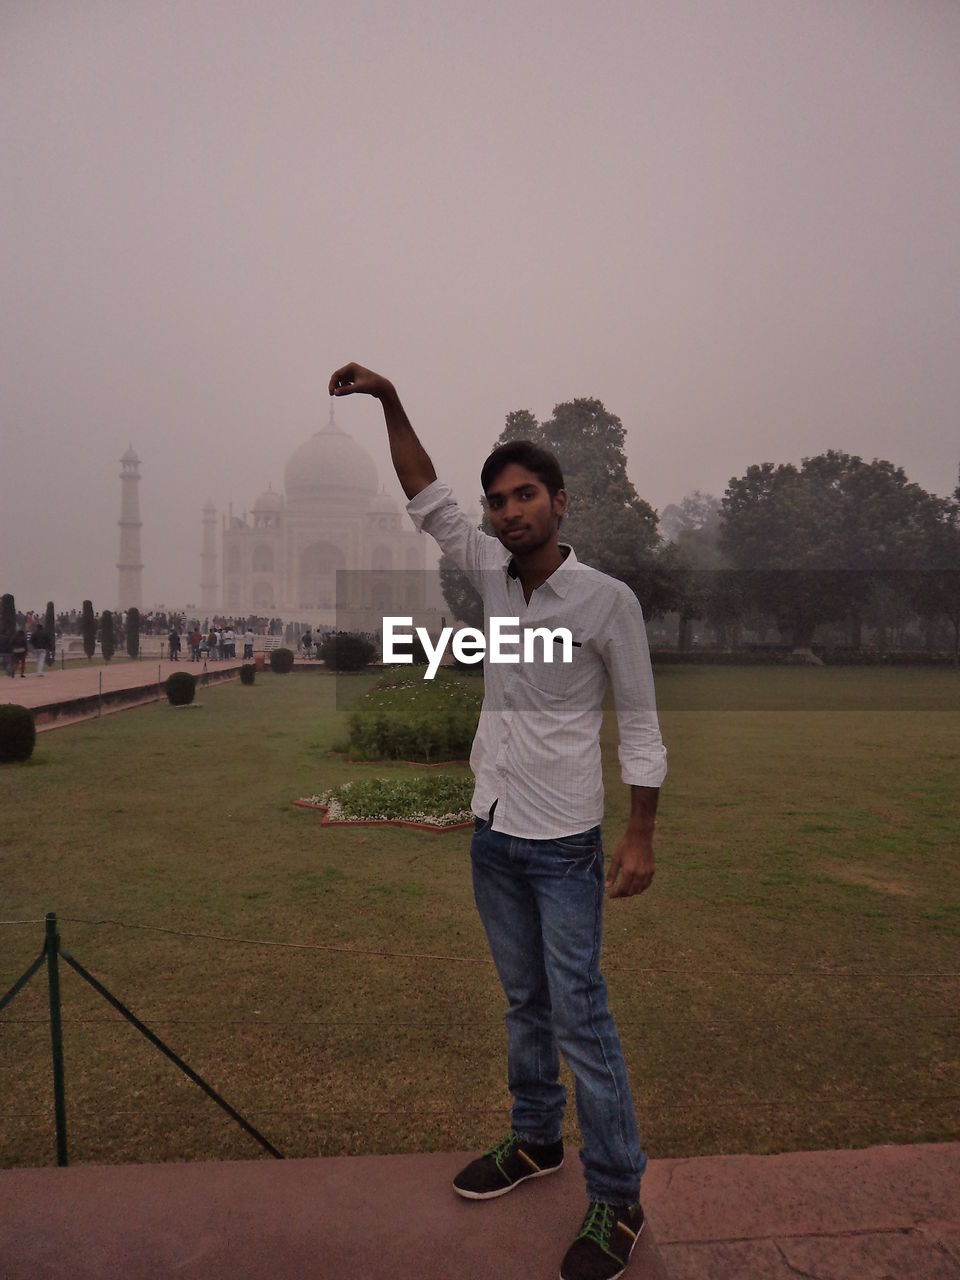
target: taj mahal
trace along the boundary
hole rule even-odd
[[[235,617],[254,615],[293,618],[316,625],[377,631],[384,614],[418,615],[435,624],[438,601],[427,585],[426,562],[427,540],[418,534],[396,500],[382,490],[374,460],[335,420],[332,402],[328,423],[292,452],[284,470],[283,492],[268,487],[241,517],[230,512],[222,517],[219,600],[214,598],[216,554],[209,535],[217,514],[211,503],[204,510],[204,539],[201,572],[201,607]]]
[[[199,610],[207,616],[280,618],[316,627],[377,632],[386,614],[408,616],[434,633],[443,622],[446,611],[435,571],[427,572],[431,540],[417,533],[405,511],[381,486],[375,461],[335,420],[332,401],[328,423],[293,451],[285,466],[282,492],[269,485],[242,515],[234,515],[232,503],[221,517],[213,500],[203,506]],[[118,593],[120,610],[141,606],[143,562],[140,549],[139,458],[131,447],[121,460],[121,503]]]

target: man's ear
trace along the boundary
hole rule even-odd
[[[567,506],[567,497],[565,489],[560,489],[554,497],[552,503],[553,512],[559,519],[565,515]]]

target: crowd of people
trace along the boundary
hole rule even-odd
[[[160,637],[171,661],[189,660],[193,662],[220,661],[238,658],[252,660],[257,637],[277,637],[309,656],[315,641],[309,626],[284,622],[281,618],[252,617],[239,619],[219,615],[202,619],[189,617],[183,612],[157,610],[140,614],[139,631],[141,636]],[[45,662],[53,660],[56,649],[66,637],[83,635],[83,612],[72,610],[57,615],[53,632],[49,631],[41,614],[17,612],[12,626],[0,627],[0,663],[5,674],[25,678],[28,656],[35,655],[37,676],[43,676]],[[114,636],[116,649],[122,651],[126,642],[125,614],[116,613]]]
[[[172,661],[178,661],[185,641],[190,651],[190,660],[194,662],[236,659],[238,642],[243,643],[243,659],[253,659],[256,633],[252,626],[248,625],[240,633],[233,622],[201,628],[199,622],[194,622],[184,636],[176,627],[171,629],[168,638],[169,656]]]
[[[19,616],[13,630],[0,628],[0,659],[4,673],[14,679],[19,672],[22,679],[26,677],[26,663],[28,655],[32,650],[36,660],[36,675],[43,677],[44,667],[48,654],[52,653],[56,638],[48,633],[42,617],[28,613],[21,622]]]

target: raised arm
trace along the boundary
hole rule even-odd
[[[332,397],[354,394],[368,394],[380,400],[387,428],[392,460],[400,483],[408,499],[412,499],[437,478],[431,459],[420,442],[405,412],[393,385],[388,379],[355,363],[350,363],[337,370],[330,378],[329,393]]]

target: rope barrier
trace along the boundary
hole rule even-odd
[[[639,1111],[678,1111],[746,1108],[759,1111],[793,1110],[810,1106],[857,1110],[882,1106],[953,1105],[960,1102],[960,1094],[936,1096],[924,1095],[904,1097],[881,1096],[853,1099],[806,1097],[789,1100],[762,1100],[749,1096],[716,1100],[707,1099],[666,1102],[660,1099],[647,1099]],[[503,1114],[506,1100],[486,1107],[462,1107],[454,1100],[448,1105],[408,1107],[401,1101],[394,1104],[374,1107],[362,1106],[354,1113],[337,1102],[325,1110],[308,1104],[296,1107],[259,1109],[258,1114],[273,1117],[284,1116],[322,1118],[333,1116],[348,1125],[356,1117],[388,1117],[396,1119],[401,1106],[404,1118],[450,1115],[455,1118]],[[48,1111],[0,1112],[0,1119],[28,1119],[47,1116]],[[183,1115],[183,1100],[166,1106],[151,1106],[151,1113]],[[71,1114],[103,1117],[103,1110],[79,1104],[71,1107]],[[142,1118],[142,1111],[130,1109],[109,1112],[111,1119]]]
[[[181,938],[255,947],[295,950],[361,957],[437,961],[448,963],[460,963],[491,968],[491,958],[440,953],[426,953],[340,946],[272,939],[256,939],[126,921],[113,918],[93,919],[61,916],[61,922],[96,927],[108,927],[156,932]],[[769,978],[832,978],[845,981],[857,981],[866,979],[901,980],[960,980],[960,971],[843,970],[834,968],[806,969],[799,968],[767,970],[745,969],[712,969],[708,975],[671,967],[646,966],[637,968],[621,966],[614,962],[604,967],[608,974],[641,974],[655,976],[683,976],[702,980],[718,976]],[[41,920],[8,923],[45,923]]]
[[[839,1008],[832,1016],[804,1018],[800,1028],[794,1020],[772,1018],[768,1019],[700,1018],[693,1016],[665,1019],[629,1018],[629,1027],[651,1029],[681,1026],[694,1026],[703,1029],[762,1027],[803,1032],[811,1026],[831,1026],[841,1019],[845,1026],[874,1025],[899,1026],[894,1017],[846,1012]],[[253,1016],[239,1019],[202,1018],[198,1019],[168,1018],[149,1010],[142,1010],[143,1017],[157,1027],[206,1027],[214,1031],[227,1027],[306,1027],[346,1029],[365,1029],[382,1026],[382,1017],[374,1015],[367,1019],[349,1019],[297,1018],[279,1019]],[[476,1028],[476,1019],[453,1020],[440,1014],[432,1018],[405,1015],[403,1027],[394,1026],[394,1035],[401,1037],[405,1028],[440,1027],[446,1030]],[[123,1026],[123,1017],[88,1018],[64,1016],[63,1026]],[[924,1023],[939,1022],[960,1024],[960,1013],[929,1013],[921,1011],[920,1018]],[[37,1018],[4,1018],[0,1026],[48,1026],[48,1020]]]
[[[113,926],[125,929],[145,930],[190,939],[249,946],[332,953],[340,955],[361,956],[394,959],[430,960],[462,963],[491,967],[492,961],[488,958],[426,953],[391,951],[376,949],[367,949],[269,939],[253,939],[195,931],[176,930],[170,927],[128,922],[112,919],[91,920],[69,917],[59,917],[63,922],[81,924],[95,927]]]

